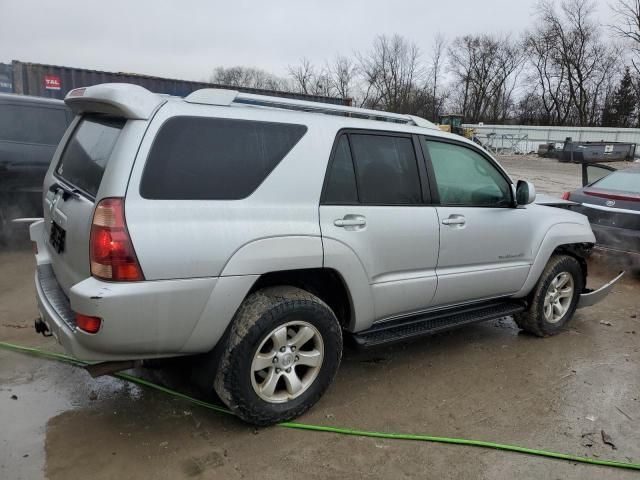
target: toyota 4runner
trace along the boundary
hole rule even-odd
[[[345,336],[364,348],[402,341],[481,321],[512,315],[520,328],[539,336],[553,335],[565,326],[579,306],[593,304],[607,294],[613,282],[594,292],[585,290],[587,267],[585,258],[595,241],[586,216],[535,203],[534,186],[521,180],[517,185],[485,150],[461,137],[442,132],[428,121],[413,116],[212,89],[199,90],[182,99],[158,95],[136,85],[106,84],[72,90],[64,101],[77,114],[56,151],[44,182],[44,218],[30,226],[37,253],[36,289],[41,318],[36,321],[36,331],[53,334],[68,352],[81,359],[108,362],[200,354],[200,376],[239,417],[260,426],[296,417],[314,404],[331,384],[340,363]]]

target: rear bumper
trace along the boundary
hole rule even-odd
[[[624,252],[631,253],[640,254],[640,230],[605,226],[591,223],[591,226],[596,238],[596,243],[598,247]]]
[[[216,282],[216,278],[127,283],[109,283],[89,278],[73,286],[68,299],[57,282],[50,264],[40,264],[37,268],[35,279],[37,302],[41,317],[51,332],[67,352],[79,359],[90,361],[125,360],[167,357],[185,354],[183,348],[200,318]],[[76,327],[74,312],[100,317],[103,321],[100,330],[95,334],[86,333]]]
[[[75,357],[85,359],[90,358],[90,352],[86,351],[78,340],[76,333],[83,334],[77,331],[74,320],[72,323],[73,313],[71,310],[69,301],[63,294],[61,289],[52,288],[52,283],[51,279],[52,271],[51,267],[47,268],[39,265],[35,274],[35,280],[37,304],[41,319],[47,324],[49,330],[66,351]]]

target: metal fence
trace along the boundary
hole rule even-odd
[[[465,127],[475,128],[477,138],[489,149],[498,154],[524,154],[537,151],[539,145],[545,143],[563,143],[567,137],[571,137],[574,142],[597,141],[624,142],[640,144],[640,128],[573,127],[530,126],[516,125],[494,125],[464,124]]]

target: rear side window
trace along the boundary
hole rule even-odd
[[[332,164],[328,173],[324,202],[328,204],[350,204],[358,202],[355,174],[347,135],[343,135],[339,140],[337,145]]]
[[[302,125],[213,118],[189,117],[173,117],[162,126],[155,140],[145,166],[140,188],[141,196],[150,199],[204,200],[232,200],[246,198],[256,189],[302,137],[308,129]]]
[[[80,121],[66,146],[56,170],[56,174],[61,177],[69,183],[93,196],[96,195],[106,166],[122,129],[126,121],[122,119],[95,115],[87,115]]]
[[[612,173],[609,175],[595,182],[590,186],[621,192],[627,192],[640,193],[640,170],[634,170],[636,169],[628,171],[620,170]]]
[[[2,104],[0,108],[0,140],[49,145],[57,145],[62,137],[68,125],[66,113],[63,108],[39,107],[30,105]]]
[[[416,156],[411,138],[405,137],[363,134],[350,134],[350,139],[355,165],[360,202],[364,204],[381,205],[403,205],[418,204],[422,202],[422,196]]]

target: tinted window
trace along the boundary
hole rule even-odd
[[[336,148],[333,161],[330,167],[327,178],[327,183],[324,202],[331,204],[346,204],[358,202],[355,174],[347,135],[343,135],[340,139]]]
[[[56,173],[68,182],[94,196],[97,192],[107,163],[126,120],[94,115],[88,115],[81,120],[65,148],[57,168]]]
[[[412,140],[406,137],[401,137],[377,135],[351,134],[350,139],[355,164],[360,202],[366,204],[388,205],[401,204],[416,204],[421,203],[422,199],[416,158]]]
[[[510,185],[498,170],[484,157],[471,149],[461,146],[447,143],[423,140],[427,146],[434,172],[441,204],[446,205],[481,206],[509,206],[511,202],[511,192]]]
[[[28,105],[0,104],[0,140],[51,145],[57,145],[62,137],[68,125],[65,110],[60,108],[40,107]]]
[[[143,197],[154,199],[213,199],[228,200],[245,198],[256,189],[306,132],[306,126],[289,124],[223,119],[187,117],[176,117],[167,121],[159,131],[146,163],[140,189]]]
[[[634,170],[624,171],[616,171],[592,184],[593,187],[615,191],[626,192],[640,193],[640,170]]]

